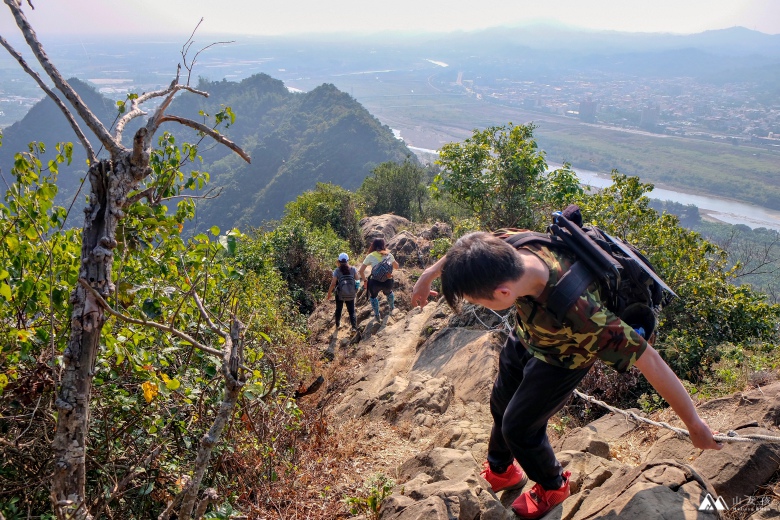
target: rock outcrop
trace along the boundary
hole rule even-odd
[[[452,519],[479,520],[516,518],[509,507],[522,490],[494,494],[480,474],[492,422],[488,402],[504,337],[500,318],[483,309],[467,307],[460,315],[454,315],[443,301],[432,302],[423,309],[409,307],[414,271],[427,261],[431,239],[452,234],[446,225],[413,233],[410,224],[392,215],[367,219],[361,223],[367,241],[381,231],[403,267],[395,272],[397,309],[378,323],[373,317],[364,296],[357,299],[361,334],[340,338],[332,329],[332,306],[322,306],[309,318],[315,344],[326,345],[331,357],[345,355],[361,357],[360,368],[330,401],[329,410],[333,417],[364,418],[370,425],[404,430],[409,445],[419,447],[419,451],[399,467],[385,470],[397,483],[394,493],[382,503],[381,520]],[[756,520],[780,517],[780,445],[762,442],[728,443],[721,451],[702,452],[667,430],[637,424],[621,414],[608,414],[553,441],[560,463],[571,471],[572,496],[546,518],[573,520],[604,518],[649,519],[712,519],[722,516],[717,507],[727,506],[729,517]],[[699,405],[698,412],[717,430],[780,436],[780,381],[766,386]],[[641,445],[635,457],[622,456],[625,450]]]

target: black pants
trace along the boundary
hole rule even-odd
[[[393,292],[394,281],[391,277],[383,282],[377,281],[370,277],[369,276],[367,286],[369,294],[371,298],[377,298],[380,291],[386,296]]]
[[[347,309],[349,316],[350,322],[353,328],[357,328],[356,318],[355,313],[355,304],[354,300],[340,300],[337,296],[336,298],[335,322],[337,327],[339,326],[341,318],[343,306],[346,304]]]
[[[578,384],[587,373],[590,367],[577,369],[560,368],[533,357],[514,336],[510,335],[499,357],[499,371],[492,390],[490,404],[494,422],[488,446],[488,461],[493,471],[501,473],[516,459],[530,479],[538,483],[545,489],[558,489],[562,484],[561,467],[550,445],[546,430],[548,420],[563,407]]]

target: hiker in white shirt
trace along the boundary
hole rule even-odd
[[[377,321],[381,320],[378,297],[379,291],[383,292],[387,298],[389,313],[392,313],[394,306],[394,299],[392,270],[398,268],[399,264],[387,248],[384,238],[374,239],[362,264],[358,272],[360,278],[365,278],[364,272],[367,266],[371,266],[371,274],[368,278],[367,285],[367,289],[369,293],[369,299]]]

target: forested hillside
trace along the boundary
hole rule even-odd
[[[411,152],[392,133],[350,96],[331,85],[325,84],[307,93],[291,93],[280,81],[262,73],[238,82],[201,80],[198,89],[209,93],[209,97],[190,96],[177,99],[171,108],[173,114],[215,114],[229,106],[236,119],[222,132],[249,153],[253,163],[247,164],[217,147],[200,147],[203,164],[194,163],[194,168],[210,172],[209,189],[221,189],[220,196],[199,202],[195,227],[217,225],[223,228],[255,226],[280,217],[285,204],[306,190],[313,189],[317,182],[331,182],[355,190],[376,165],[389,161],[416,160]],[[41,141],[51,148],[58,142],[71,141],[75,145],[72,166],[61,165],[59,204],[69,205],[86,170],[84,154],[73,131],[52,101],[47,98],[37,104],[24,119],[5,130],[0,151],[0,167],[9,170],[14,153],[27,150],[29,141]],[[100,95],[86,83],[73,79],[74,88],[107,127],[111,125],[118,113],[116,104]],[[191,129],[176,129],[176,141],[194,142],[199,139]],[[124,135],[131,135],[135,128],[128,128]],[[71,221],[68,225],[79,225],[80,221]]]
[[[227,135],[243,147],[252,157],[252,164],[244,164],[217,148],[203,156],[211,176],[211,185],[224,187],[220,198],[199,203],[197,221],[226,227],[238,225],[243,228],[260,225],[263,221],[280,217],[285,204],[306,190],[313,189],[317,182],[330,182],[348,189],[357,189],[374,166],[387,161],[401,161],[412,155],[402,142],[394,138],[390,129],[382,124],[351,97],[327,83],[305,94],[289,93],[282,82],[260,73],[238,83],[201,81],[198,88],[212,93],[209,98],[183,97],[173,110],[196,114],[199,109],[213,115],[223,105],[230,106],[237,115],[236,123],[226,130]]]
[[[9,172],[13,163],[13,158],[16,153],[28,151],[28,144],[33,141],[43,143],[52,150],[58,142],[73,142],[73,158],[70,165],[63,164],[60,168],[58,202],[67,205],[75,194],[87,169],[86,164],[86,154],[75,133],[60,110],[50,98],[46,97],[33,106],[24,118],[2,131],[2,147],[0,147],[0,170],[5,173]],[[76,78],[70,78],[69,82],[84,102],[101,122],[107,127],[111,126],[118,113],[114,102],[102,96],[88,84]],[[137,128],[138,124],[131,124],[130,132]],[[73,221],[69,225],[80,225],[81,221]],[[48,159],[54,158],[49,154]],[[82,203],[83,199],[77,202]]]

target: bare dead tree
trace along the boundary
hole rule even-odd
[[[755,275],[776,274],[780,269],[780,234],[776,233],[770,234],[765,241],[760,243],[744,239],[741,232],[734,226],[728,236],[714,242],[728,253],[730,258],[737,267],[735,274],[736,279],[748,276]]]
[[[243,365],[243,333],[245,326],[233,315],[229,334],[223,331],[221,327],[213,323],[197,293],[191,293],[207,326],[225,340],[222,352],[205,345],[183,332],[168,325],[150,321],[141,321],[122,314],[112,309],[102,296],[84,279],[79,279],[80,283],[96,300],[106,312],[126,322],[135,323],[163,330],[186,341],[201,351],[222,356],[222,374],[225,384],[224,397],[210,429],[201,439],[193,469],[193,476],[185,478],[186,484],[160,515],[158,520],[168,520],[175,511],[179,520],[201,519],[210,504],[219,499],[216,490],[209,488],[205,490],[200,501],[197,500],[199,489],[207,469],[211,454],[232,414],[246,380],[246,374],[251,370]],[[112,490],[112,495],[118,494],[134,475],[133,470]],[[269,395],[275,384],[276,370],[272,362],[271,367],[273,379],[266,394],[260,397],[263,399]],[[98,503],[100,507],[109,502],[111,498],[107,501]],[[156,453],[151,453],[148,458],[156,457]],[[96,506],[95,510],[99,513],[100,508]],[[147,465],[148,461],[138,466]]]
[[[73,113],[25,62],[6,40],[0,42],[56,103],[71,124],[88,154],[89,166],[87,175],[90,185],[89,203],[85,209],[79,278],[87,283],[78,284],[71,294],[71,331],[63,357],[62,377],[55,404],[58,410],[57,429],[52,443],[55,460],[51,489],[53,508],[59,518],[77,519],[92,518],[86,504],[86,448],[89,429],[90,401],[97,350],[107,313],[100,301],[108,298],[115,290],[112,280],[113,252],[117,245],[116,229],[130,203],[129,197],[152,172],[150,161],[153,139],[161,124],[170,121],[198,130],[231,149],[249,163],[250,159],[242,149],[214,130],[190,119],[167,115],[166,111],[177,93],[184,90],[200,95],[208,96],[186,84],[179,84],[179,73],[166,89],[144,94],[131,101],[129,109],[119,120],[113,134],[102,124],[49,59],[17,0],[4,0],[33,55],[55,87],[72,107]],[[159,106],[136,133],[129,148],[122,145],[122,133],[129,120],[146,115],[140,105],[152,98],[164,98]],[[106,159],[99,159],[81,130],[77,118],[91,131],[110,156]],[[182,499],[182,504],[194,503],[190,492]]]

